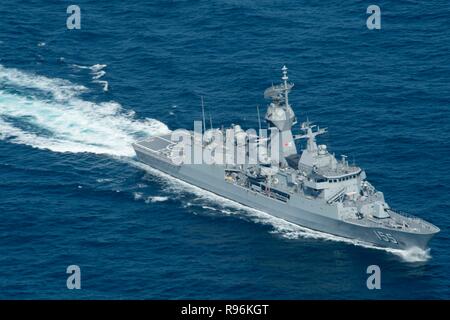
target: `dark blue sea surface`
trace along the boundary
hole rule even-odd
[[[174,299],[189,298],[224,299],[380,299],[450,299],[449,237],[450,209],[450,2],[446,0],[426,1],[324,1],[271,0],[75,1],[0,1],[0,299],[62,298],[67,299]],[[345,154],[366,170],[369,179],[385,196],[390,206],[426,219],[442,229],[432,241],[429,252],[393,252],[369,248],[308,231],[263,214],[256,213],[155,172],[146,173],[135,161],[131,143],[137,139],[180,127],[189,128],[201,117],[200,96],[205,96],[205,106],[215,126],[240,123],[246,128],[257,128],[256,105],[264,109],[263,89],[279,81],[281,66],[288,65],[290,79],[296,84],[289,98],[300,121],[307,118],[330,130],[322,139],[336,155]],[[66,289],[66,267],[74,264],[81,267],[81,290]],[[66,29],[67,7],[73,3],[81,7],[81,30]],[[380,265],[382,290],[366,289],[366,267]],[[373,3],[381,7],[381,30],[368,30],[366,8]]]

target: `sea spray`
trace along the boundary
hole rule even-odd
[[[24,144],[37,148],[50,150],[56,152],[86,152],[118,156],[133,156],[134,152],[131,145],[136,140],[157,134],[161,134],[170,132],[165,124],[154,119],[136,119],[134,113],[127,111],[118,103],[113,101],[109,102],[96,103],[84,100],[79,96],[87,90],[84,86],[80,86],[63,79],[54,79],[0,66],[0,83],[4,89],[0,90],[0,137],[13,143]],[[33,131],[23,128],[36,128]]]

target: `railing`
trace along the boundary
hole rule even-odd
[[[330,204],[337,200],[345,191],[345,188],[343,188],[330,198],[327,201],[328,204]]]
[[[396,210],[391,208],[388,210],[399,215],[406,218],[411,220],[423,227],[427,228],[429,230],[434,230],[436,227],[432,224],[418,217],[399,210]]]
[[[388,210],[399,215],[407,218],[413,220],[424,222],[426,222],[426,221],[418,217],[411,214],[407,213],[403,211],[398,210],[390,208]]]

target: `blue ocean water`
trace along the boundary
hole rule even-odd
[[[67,299],[178,299],[182,298],[231,299],[411,299],[450,298],[449,253],[450,133],[450,3],[446,1],[343,1],[245,0],[215,0],[93,1],[32,1],[1,0],[0,10],[0,299],[62,298]],[[248,128],[257,128],[256,105],[264,106],[263,89],[279,79],[282,65],[288,65],[291,79],[297,85],[289,98],[300,120],[307,118],[330,130],[323,140],[335,154],[346,154],[365,169],[371,182],[383,192],[391,206],[421,217],[439,226],[442,231],[432,240],[430,252],[394,252],[372,249],[298,228],[277,219],[254,212],[156,173],[146,173],[136,164],[130,144],[136,139],[180,127],[188,128],[201,117],[200,98],[202,94],[215,125],[239,123]],[[373,3],[381,6],[382,30],[366,29],[366,8]],[[366,267],[373,264],[381,266],[382,290],[366,289]],[[66,289],[66,267],[73,264],[80,266],[82,290]],[[66,29],[67,7],[73,3],[81,7],[81,30]]]

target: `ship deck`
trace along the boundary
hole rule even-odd
[[[380,219],[371,217],[365,217],[361,219],[354,217],[346,217],[344,221],[355,224],[370,227],[379,228],[383,228],[387,229],[419,234],[432,234],[436,233],[440,231],[437,227],[430,223],[424,220],[417,217],[399,213],[391,210],[389,210],[389,218]]]
[[[171,149],[176,143],[171,141],[171,134],[167,134],[167,135],[156,136],[148,138],[147,139],[136,142],[135,144],[144,148],[152,152],[158,153],[162,153],[166,150],[170,151]]]

